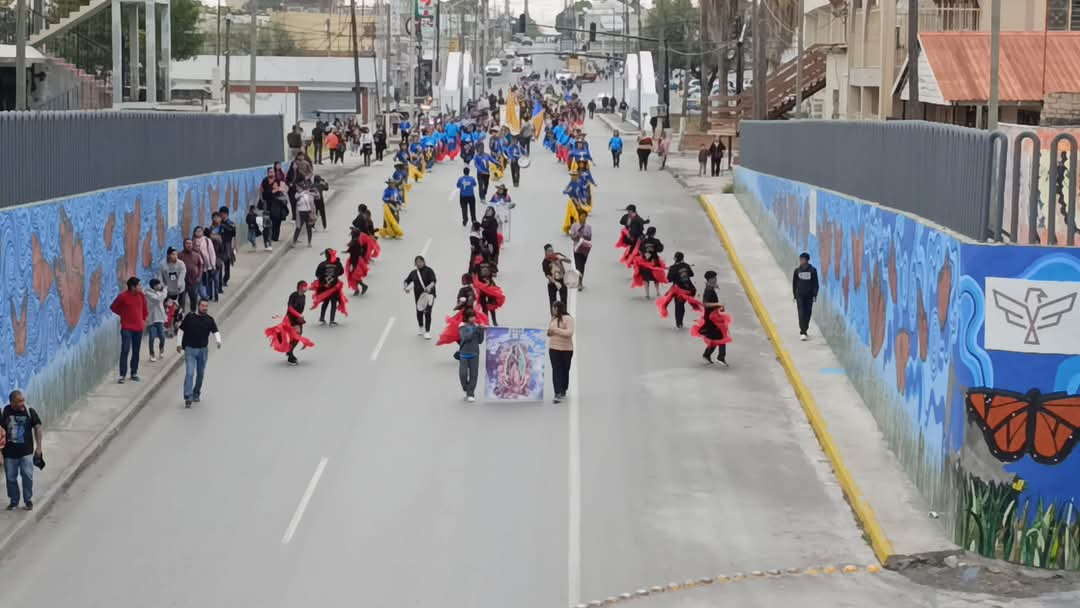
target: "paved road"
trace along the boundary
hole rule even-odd
[[[262,333],[298,279],[311,279],[321,247],[343,245],[353,205],[333,206],[330,232],[318,234],[315,249],[294,249],[238,314],[223,322],[225,349],[213,353],[203,403],[183,410],[178,378],[172,381],[0,568],[0,606],[146,607],[348,605],[556,608],[664,582],[729,572],[835,563],[871,564],[872,558],[808,428],[700,210],[666,173],[613,170],[606,160],[599,163],[595,238],[586,291],[571,298],[579,330],[571,400],[561,405],[467,405],[462,402],[451,352],[416,336],[411,298],[399,289],[414,255],[423,251],[440,277],[439,317],[445,314],[468,251],[456,204],[447,200],[458,165],[439,166],[412,194],[403,241],[385,243],[367,295],[350,301],[351,314],[338,328],[309,327],[316,345],[294,369],[267,348]],[[698,342],[659,319],[653,305],[629,289],[627,272],[616,262],[617,208],[631,202],[652,219],[670,252],[682,249],[700,274],[712,267],[721,272],[721,292],[736,320],[729,370],[703,366]],[[548,309],[540,264],[543,243],[569,251],[560,233],[565,173],[547,153],[537,153],[525,173],[499,280],[510,298],[499,320],[507,326],[544,326]],[[735,591],[739,606],[771,608],[798,599],[805,606],[834,606],[837,592],[858,606],[907,607],[911,586],[894,574],[832,582],[762,582],[753,592]],[[334,186],[349,190],[340,200],[375,202],[383,174],[359,173]],[[655,605],[704,606],[689,596],[648,600]],[[597,122],[589,125],[599,157],[605,133]]]

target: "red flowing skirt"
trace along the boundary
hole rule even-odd
[[[446,317],[446,325],[436,341],[437,346],[448,344],[456,344],[460,337],[459,328],[463,321],[463,310],[458,310],[453,315]],[[483,326],[489,325],[488,318],[479,307],[475,305],[474,309],[476,313],[477,324]]]
[[[658,256],[656,264],[648,263],[639,253],[631,261],[630,266],[633,272],[631,288],[635,288],[642,287],[646,281],[650,281],[660,284],[669,282],[666,276],[667,265]]]
[[[313,310],[326,301],[332,298],[336,298],[338,302],[338,312],[344,316],[348,316],[347,307],[347,299],[343,291],[344,287],[344,283],[338,282],[334,287],[320,291],[321,285],[317,279],[310,285],[309,290],[315,292],[312,301],[311,309]]]
[[[717,347],[732,342],[729,331],[731,320],[731,316],[714,308],[706,313],[701,315],[689,332],[692,336],[701,338],[708,347]]]
[[[668,308],[671,302],[676,299],[680,300],[688,304],[694,310],[699,312],[704,309],[700,301],[696,300],[690,292],[673,284],[664,295],[657,299],[656,306],[661,317],[665,319],[669,317]]]

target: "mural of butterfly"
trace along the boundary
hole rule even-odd
[[[992,454],[1003,462],[1015,462],[1027,454],[1037,463],[1049,465],[1059,464],[1065,460],[1080,439],[1080,396],[1062,392],[1044,393],[1034,388],[1025,394],[1001,389],[980,387],[968,389],[966,396],[966,407],[969,418],[977,423]]]

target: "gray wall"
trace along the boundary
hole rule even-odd
[[[991,146],[988,132],[920,121],[874,122],[863,121],[801,120],[797,121],[742,121],[740,131],[740,164],[753,170],[843,193],[897,210],[914,214],[971,238],[983,240],[988,236]]]
[[[281,159],[284,137],[280,116],[213,115],[159,112],[81,111],[77,112],[20,112],[0,113],[0,143],[5,161],[0,164],[0,208],[126,185],[267,165]]]

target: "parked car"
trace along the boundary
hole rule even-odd
[[[595,82],[598,76],[596,72],[592,71],[586,71],[581,75],[581,79],[585,82]]]
[[[489,76],[497,76],[502,75],[503,71],[502,66],[498,60],[493,60],[489,62],[485,68],[485,74]]]

